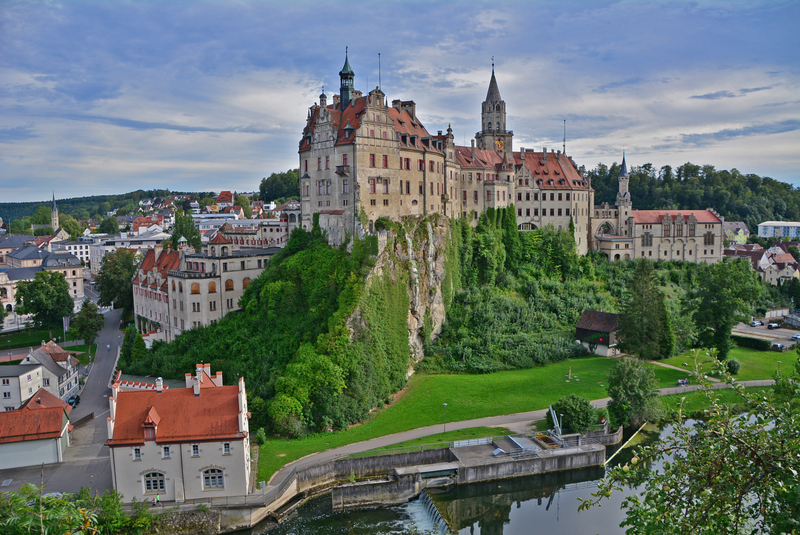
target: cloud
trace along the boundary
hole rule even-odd
[[[773,123],[756,125],[752,125],[736,129],[726,129],[711,133],[699,134],[686,134],[681,136],[681,139],[684,143],[696,145],[703,145],[715,142],[719,142],[739,137],[747,136],[776,134],[800,130],[800,120],[792,119]]]
[[[640,77],[633,77],[623,80],[621,80],[602,85],[592,90],[597,93],[605,93],[611,90],[626,86],[633,85],[638,85],[643,83],[646,81]]]
[[[773,86],[763,86],[765,87],[747,88],[739,89],[740,93],[744,94],[762,91],[772,89]]]
[[[274,132],[274,129],[266,129],[255,125],[224,127],[215,127],[193,126],[156,122],[140,121],[131,119],[90,115],[82,115],[66,114],[61,117],[70,120],[92,122],[108,124],[136,130],[171,130],[171,131],[192,133],[196,132],[205,133],[241,133],[260,134]]]
[[[11,143],[15,141],[22,141],[38,137],[34,130],[33,124],[6,128],[0,128],[0,142],[7,143]]]
[[[725,98],[734,98],[739,96],[731,92],[722,90],[724,91],[718,91],[713,93],[709,93],[701,95],[693,95],[688,98],[696,99],[715,100]]]

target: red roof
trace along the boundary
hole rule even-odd
[[[71,409],[69,405],[48,392],[45,388],[41,388],[17,410],[0,413],[0,443],[5,443],[56,438],[61,436],[63,428],[63,417],[66,412],[67,416]]]
[[[221,191],[217,198],[215,202],[218,204],[221,203],[232,203],[233,201],[233,196],[232,192],[228,191]]]
[[[151,272],[161,274],[162,284],[160,290],[167,291],[167,275],[169,270],[179,269],[181,260],[181,253],[177,251],[161,250],[158,257],[155,256],[156,249],[148,249],[139,268],[145,275]],[[138,269],[132,283],[147,288],[146,277],[140,281],[139,273]],[[155,284],[150,284],[151,289],[157,289]]]
[[[150,419],[155,423],[154,413],[161,417],[157,422],[156,443],[165,443],[244,438],[244,434],[239,433],[239,386],[225,386],[202,389],[201,395],[196,397],[193,388],[183,388],[164,390],[160,393],[152,391],[121,391],[117,393],[117,398],[113,436],[106,444],[113,446],[140,444],[144,443],[144,431],[142,425]]]
[[[221,244],[230,244],[233,242],[232,241],[226,238],[222,233],[218,231],[214,238],[208,243],[212,245]]]
[[[684,219],[688,219],[690,215],[694,215],[698,223],[721,223],[721,220],[711,210],[632,210],[631,214],[634,218],[637,224],[661,224],[665,217],[670,217],[674,222],[677,217],[682,215]]]

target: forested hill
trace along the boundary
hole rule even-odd
[[[755,233],[759,223],[772,220],[800,221],[800,189],[774,179],[753,174],[742,175],[738,170],[718,170],[709,164],[703,166],[687,163],[675,169],[666,165],[659,170],[648,164],[631,168],[629,186],[634,209],[698,209],[713,208],[728,221],[745,221],[751,233]],[[602,163],[587,173],[595,190],[595,203],[615,204],[620,170],[620,164],[614,163],[610,168]]]
[[[168,190],[138,190],[130,193],[111,195],[101,195],[63,199],[56,199],[57,206],[60,212],[68,214],[79,219],[87,219],[98,214],[104,217],[107,212],[117,208],[131,204],[135,204],[144,199],[150,199],[172,195],[191,194],[184,192],[172,192]],[[14,203],[10,202],[0,203],[0,216],[6,222],[32,216],[40,206],[51,207],[52,199],[39,201]]]

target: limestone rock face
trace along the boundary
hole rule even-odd
[[[413,365],[424,357],[423,349],[426,335],[432,341],[440,334],[446,313],[442,285],[446,279],[446,253],[451,235],[451,228],[447,219],[442,217],[418,217],[405,219],[391,228],[379,231],[379,254],[375,265],[367,279],[367,286],[374,277],[389,274],[392,280],[399,284],[406,284],[409,301],[407,324],[411,362],[408,374],[413,373]],[[454,293],[451,288],[449,295]]]

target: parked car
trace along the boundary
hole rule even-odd
[[[773,343],[772,345],[772,349],[776,351],[782,351],[785,349],[785,345],[780,343]]]
[[[70,397],[68,401],[68,404],[74,408],[75,407],[80,403],[80,395],[77,395]]]
[[[751,326],[755,327],[759,326],[763,326],[763,322],[757,320],[751,322]]]
[[[800,340],[800,333],[793,335],[791,339],[792,341],[796,341]]]
[[[780,327],[780,325],[776,323],[772,323],[768,324],[768,329],[772,330],[781,328]]]

